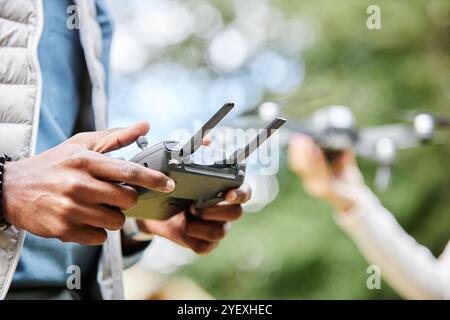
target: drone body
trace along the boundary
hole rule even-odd
[[[391,168],[395,161],[398,150],[414,147],[432,140],[436,122],[440,123],[444,121],[424,113],[419,113],[413,116],[411,125],[403,123],[361,128],[357,128],[354,116],[349,107],[335,105],[323,108],[316,111],[307,119],[303,121],[297,121],[289,120],[286,126],[290,131],[310,135],[324,151],[329,161],[333,162],[342,151],[352,149],[360,156],[378,163],[378,167],[375,179],[375,185],[379,191],[386,191],[391,181]],[[257,111],[260,118],[272,117],[280,114],[280,108],[277,104],[269,102],[261,105]]]

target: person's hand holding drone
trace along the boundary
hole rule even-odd
[[[309,194],[328,202],[339,212],[345,212],[351,209],[355,204],[353,196],[363,189],[365,185],[361,174],[357,166],[354,154],[351,150],[345,151],[338,157],[334,163],[330,165],[327,161],[324,153],[311,137],[297,133],[291,140],[289,148],[289,164],[293,172],[301,178],[305,189]]]

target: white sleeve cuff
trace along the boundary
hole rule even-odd
[[[351,190],[352,196],[352,200],[354,204],[349,210],[335,213],[334,216],[336,223],[345,229],[351,228],[352,226],[361,223],[364,218],[364,215],[370,214],[372,212],[377,211],[383,208],[377,197],[376,197],[368,187],[362,187],[355,190]]]
[[[133,240],[138,241],[149,241],[153,239],[153,234],[146,233],[141,231],[138,226],[136,220],[132,218],[126,218],[126,220],[122,230],[126,236]]]

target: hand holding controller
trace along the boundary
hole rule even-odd
[[[178,141],[164,141],[146,149],[147,143],[145,137],[140,137],[136,143],[144,150],[130,160],[143,166],[163,173],[175,181],[176,187],[174,191],[168,194],[140,187],[135,187],[139,195],[137,204],[126,212],[127,216],[148,219],[165,219],[179,212],[188,210],[194,202],[197,209],[204,209],[215,205],[225,200],[226,191],[239,188],[243,184],[245,176],[245,167],[244,160],[272,135],[271,134],[285,123],[285,119],[277,118],[270,124],[244,148],[236,150],[230,158],[219,161],[211,165],[205,165],[193,162],[190,156],[199,149],[206,134],[220,122],[223,118],[235,105],[231,103],[227,103],[186,143],[180,149]]]

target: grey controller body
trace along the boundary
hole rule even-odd
[[[165,219],[179,212],[187,210],[193,203],[200,209],[214,205],[224,200],[227,191],[240,187],[244,181],[245,175],[245,159],[270,137],[272,133],[284,124],[286,120],[282,118],[276,118],[247,145],[235,151],[230,157],[217,161],[207,161],[207,163],[196,163],[193,155],[202,145],[203,138],[235,106],[231,103],[227,103],[220,108],[191,139],[182,146],[177,141],[165,141],[148,148],[145,137],[140,137],[136,143],[144,150],[130,160],[141,165],[165,174],[174,180],[176,185],[174,191],[169,194],[146,189],[139,187],[135,187],[138,192],[138,201],[136,205],[125,212],[127,216],[131,217],[151,219]]]
[[[137,187],[138,195],[138,200],[137,204],[126,212],[127,216],[139,218],[152,219],[164,219],[177,213],[188,209],[194,201],[199,209],[206,207],[212,206],[223,200],[227,191],[241,186],[244,181],[245,175],[245,165],[241,164],[220,164],[206,165],[191,163],[185,164],[184,162],[175,160],[173,156],[178,151],[174,148],[179,144],[175,141],[167,141],[157,144],[143,151],[130,160],[131,161],[165,174],[174,180],[176,184],[175,190],[169,194]]]

